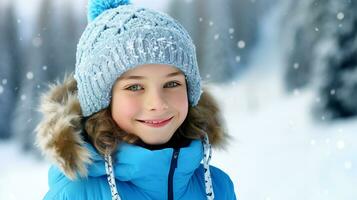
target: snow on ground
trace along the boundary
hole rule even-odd
[[[286,97],[268,106],[264,106],[258,110],[244,110],[243,103],[246,97],[239,95],[233,97],[224,90],[235,92],[239,94],[239,89],[234,90],[230,87],[213,87],[214,92],[219,95],[219,102],[222,103],[229,132],[234,138],[227,151],[216,151],[213,155],[213,164],[226,170],[235,184],[235,188],[241,199],[283,200],[287,199],[291,200],[342,199],[356,199],[357,193],[354,188],[357,183],[357,171],[354,167],[357,163],[357,159],[351,154],[356,152],[357,137],[356,133],[357,127],[357,120],[353,120],[329,125],[316,124],[308,116],[308,106],[313,99],[311,93],[307,92],[298,96]]]
[[[48,190],[47,181],[47,173],[49,164],[45,162],[39,160],[32,154],[22,152],[19,148],[20,145],[16,144],[16,142],[6,142],[8,143],[0,142],[0,156],[2,160],[0,167],[0,200],[19,200],[23,199],[32,200],[38,200],[43,198],[44,194]]]

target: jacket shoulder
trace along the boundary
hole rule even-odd
[[[74,180],[69,179],[61,173],[57,167],[52,166],[49,171],[49,186],[50,188],[46,195],[45,194],[44,200],[82,200],[107,199],[110,192],[109,187],[107,186],[105,177],[93,177],[81,178]]]
[[[214,166],[210,165],[210,172],[212,181],[212,185],[216,198],[216,199],[229,200],[237,200],[236,195],[234,189],[234,185],[229,175],[219,168]],[[202,163],[200,166],[202,177],[204,177],[204,169]]]

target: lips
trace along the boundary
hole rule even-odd
[[[147,120],[137,120],[140,122],[146,125],[153,127],[161,127],[169,123],[173,117],[169,117],[171,118],[163,119]]]

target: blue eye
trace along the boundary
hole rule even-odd
[[[176,82],[172,81],[170,82],[169,82],[164,86],[167,87],[171,88],[179,86],[180,84]]]
[[[142,89],[143,88],[139,85],[133,85],[125,89],[132,91],[137,91]]]

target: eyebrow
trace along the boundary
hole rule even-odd
[[[126,76],[119,78],[122,80],[137,79],[144,79],[147,77],[143,76],[138,76],[132,75],[134,76]],[[176,72],[170,73],[165,76],[168,77],[172,77],[183,74],[179,71]]]

